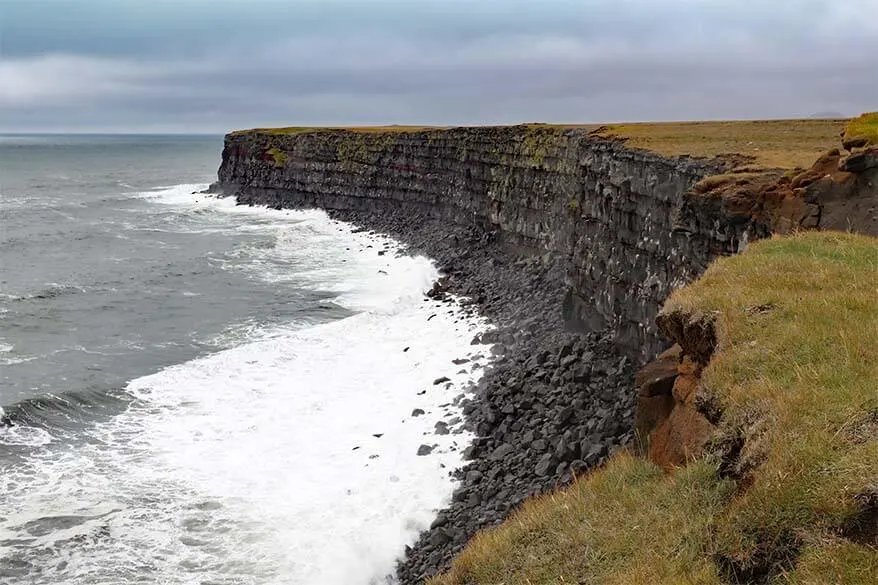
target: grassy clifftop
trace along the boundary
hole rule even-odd
[[[838,145],[838,140],[845,127],[846,120],[806,120],[677,122],[673,123],[630,123],[605,125],[525,124],[530,127],[556,130],[579,129],[599,137],[625,140],[627,145],[669,156],[685,155],[708,158],[720,156],[736,155],[757,166],[772,168],[806,168],[822,153]],[[330,132],[346,132],[362,134],[397,134],[420,132],[442,132],[450,127],[393,125],[364,127],[297,127],[263,128],[237,131],[231,134],[254,133],[275,136]]]
[[[878,112],[873,112],[869,113],[865,113],[860,116],[849,121],[844,128],[843,143],[846,148],[854,148],[878,145]]]
[[[607,126],[599,131],[603,136],[624,138],[629,146],[653,151],[670,156],[690,155],[708,157],[735,154],[749,157],[753,165],[769,168],[807,168],[824,152],[838,146],[839,137],[845,126],[845,119],[802,119],[790,120],[683,122],[679,123],[641,124],[616,124]]]
[[[709,323],[717,339],[711,360],[701,374],[699,394],[708,397],[717,430],[704,456],[671,473],[630,454],[620,454],[604,468],[580,479],[567,489],[531,501],[499,527],[478,535],[457,559],[449,573],[432,581],[430,585],[598,583],[604,584],[873,583],[878,570],[878,254],[878,240],[872,237],[828,232],[810,232],[753,243],[742,255],[717,260],[699,280],[671,296],[663,313],[684,315],[690,322]]]

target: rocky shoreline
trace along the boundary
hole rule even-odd
[[[436,300],[449,293],[469,298],[469,306],[497,327],[482,341],[494,344],[494,363],[463,404],[466,426],[477,436],[456,476],[461,480],[451,502],[398,565],[400,583],[417,583],[443,569],[477,530],[498,523],[525,498],[569,481],[573,475],[601,463],[614,449],[632,441],[637,397],[633,370],[671,345],[660,335],[655,318],[671,291],[697,278],[716,257],[739,253],[754,239],[799,228],[852,227],[874,201],[874,154],[831,151],[802,173],[750,172],[738,157],[662,156],[579,128],[523,125],[373,132],[340,129],[239,131],[226,135],[217,188],[235,195],[239,203],[282,208],[321,208],[334,217],[394,237],[410,250],[433,258],[445,276],[428,294]],[[665,364],[660,377],[641,388],[649,407],[639,423],[642,436],[673,409],[674,364]]]
[[[526,498],[568,483],[575,475],[602,463],[610,453],[632,440],[636,398],[633,381],[634,363],[617,348],[611,331],[577,334],[565,331],[560,308],[566,290],[564,260],[550,255],[517,255],[501,245],[496,233],[480,228],[455,226],[425,215],[329,211],[331,217],[391,236],[401,242],[409,253],[423,253],[434,260],[444,275],[426,295],[441,301],[447,293],[467,297],[466,307],[488,318],[496,329],[484,334],[479,341],[494,344],[495,361],[462,404],[464,426],[478,436],[464,452],[465,466],[452,472],[459,482],[449,506],[441,512],[397,566],[397,578],[402,585],[422,583],[424,579],[448,568],[452,559],[478,530],[498,524]]]

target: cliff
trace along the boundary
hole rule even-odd
[[[809,185],[828,174],[824,167],[807,182],[794,183],[797,174],[747,169],[747,161],[762,162],[752,155],[724,155],[701,158],[665,155],[630,147],[610,130],[538,125],[438,129],[397,127],[352,130],[300,128],[233,132],[226,137],[218,185],[245,203],[379,213],[423,214],[451,224],[495,232],[506,246],[531,254],[550,252],[566,258],[567,293],[562,312],[569,329],[585,331],[610,326],[631,357],[652,358],[663,347],[654,320],[660,305],[672,290],[702,273],[713,258],[738,252],[753,238],[800,227],[843,226],[853,219],[865,233],[876,229],[874,184],[878,169],[872,168],[858,180],[835,179],[824,193]],[[691,191],[703,178],[730,172],[726,180]],[[835,214],[824,212],[825,203],[835,200]],[[819,146],[828,141],[820,125]],[[785,181],[786,191],[774,187],[777,180]],[[777,154],[765,161],[785,163]],[[842,182],[850,192],[837,193]],[[644,142],[654,148],[660,141]]]
[[[290,133],[267,131],[238,132],[227,135],[218,179],[224,191],[236,193],[240,202],[282,207],[318,207],[326,209],[429,215],[451,224],[474,226],[497,235],[507,246],[533,254],[553,252],[567,259],[568,293],[563,304],[564,321],[573,329],[594,330],[610,325],[617,333],[619,343],[639,358],[652,356],[662,346],[654,324],[655,312],[671,290],[700,274],[715,256],[737,252],[761,228],[723,215],[720,208],[700,218],[686,215],[695,208],[682,206],[684,195],[697,181],[728,168],[726,161],[663,157],[646,151],[627,149],[621,141],[592,137],[587,130],[532,126],[407,130],[380,132],[298,130]]]

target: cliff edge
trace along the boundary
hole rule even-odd
[[[495,234],[509,248],[531,255],[549,253],[566,258],[566,297],[561,307],[568,329],[582,331],[612,327],[617,341],[633,359],[650,359],[664,347],[654,320],[659,307],[671,291],[698,276],[715,257],[739,252],[752,239],[801,227],[837,227],[857,223],[857,231],[878,232],[874,185],[878,182],[878,159],[862,155],[855,170],[838,171],[839,152],[835,150],[834,170],[825,165],[816,169],[764,167],[765,163],[792,165],[836,142],[843,121],[796,121],[791,127],[805,126],[804,137],[772,145],[759,143],[768,135],[765,126],[778,133],[778,123],[692,123],[688,125],[636,125],[636,133],[626,127],[585,128],[537,124],[503,127],[438,128],[400,127],[348,129],[284,128],[232,132],[226,136],[218,186],[242,203],[385,214],[421,215]],[[749,147],[742,153],[722,152],[748,138]],[[776,152],[795,145],[797,155],[783,160]],[[675,154],[682,146],[698,151],[698,157]],[[740,135],[739,142],[709,138],[712,132],[724,137]]]
[[[672,294],[659,316],[662,328],[681,348],[663,359],[673,363],[671,429],[661,440],[677,444],[683,456],[666,471],[656,463],[624,453],[564,490],[528,502],[500,527],[479,534],[456,560],[450,572],[430,582],[435,585],[586,583],[651,584],[808,583],[872,584],[878,571],[878,295],[878,240],[872,237],[828,232],[812,232],[760,241],[738,256],[717,260],[698,281]],[[642,382],[658,383],[662,376],[644,375]]]

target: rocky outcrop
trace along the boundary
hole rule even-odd
[[[655,463],[667,469],[683,466],[701,454],[705,446],[714,434],[716,418],[710,397],[705,395],[700,383],[701,374],[716,349],[716,335],[713,322],[704,315],[690,315],[677,311],[660,313],[657,322],[663,334],[675,342],[674,346],[638,372],[635,379],[638,390],[638,403],[635,427],[640,449]]]
[[[708,177],[697,183],[683,199],[683,212],[681,216],[697,222],[713,221],[718,213],[723,220],[750,226],[750,235],[763,236],[773,233],[787,233],[797,230],[818,228],[878,235],[878,146],[845,155],[835,148],[824,154],[808,169],[784,172],[777,170],[742,170]]]

